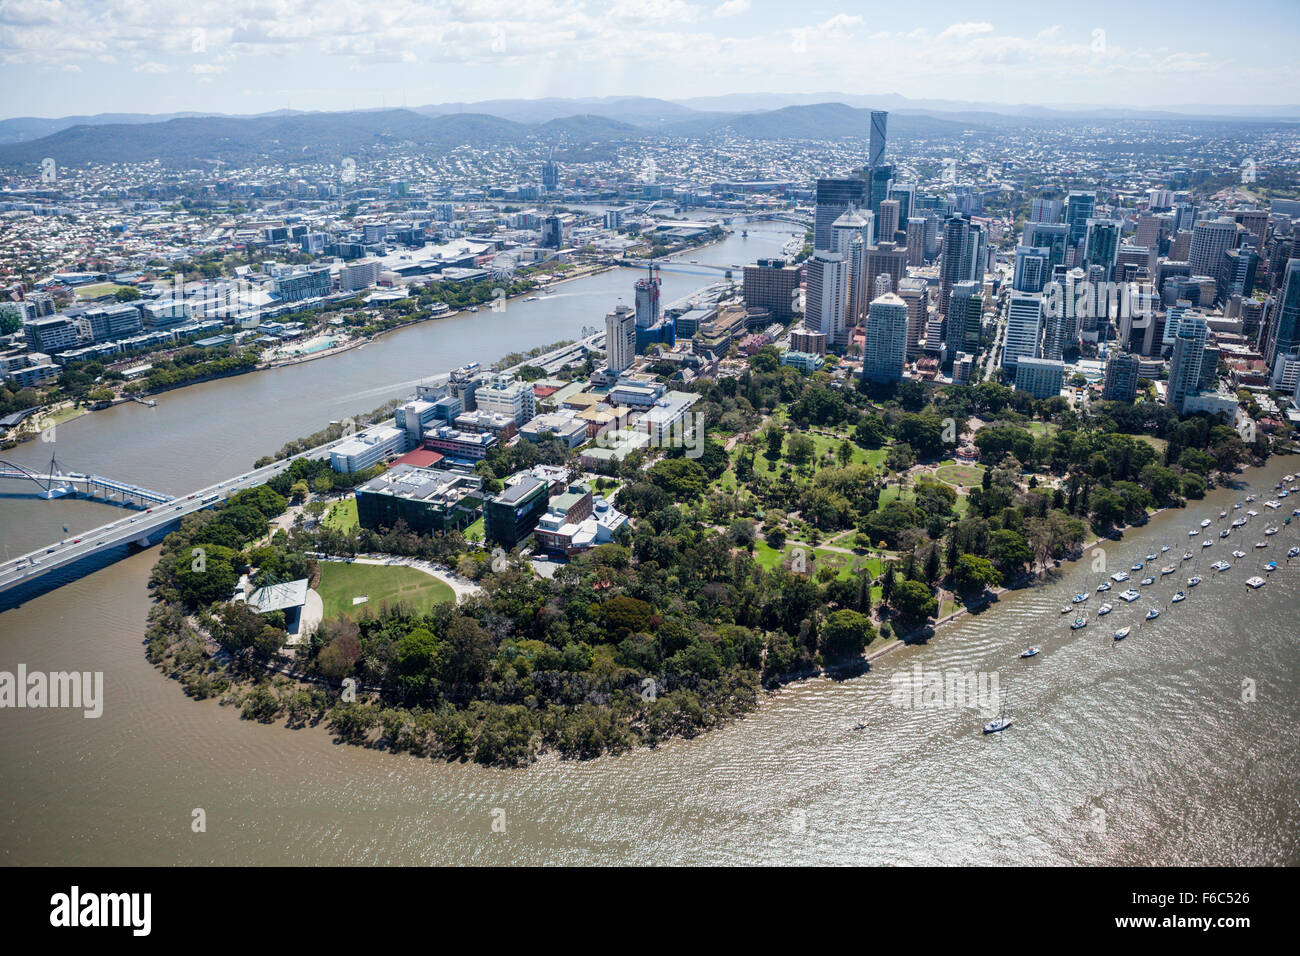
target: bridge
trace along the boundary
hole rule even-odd
[[[656,271],[660,271],[699,275],[708,274],[699,270],[708,270],[712,272],[725,273],[729,271],[734,272],[743,267],[742,265],[731,266],[719,265],[695,261],[687,261],[676,258],[655,259],[657,260],[637,259],[626,259],[619,261],[619,265],[641,268],[653,264]]]
[[[24,598],[58,586],[128,555],[135,549],[153,546],[178,527],[185,516],[214,506],[240,490],[259,486],[284,470],[297,458],[324,458],[334,446],[349,439],[345,437],[244,474],[198,490],[186,496],[172,498],[164,495],[164,502],[146,507],[144,512],[74,535],[0,564],[0,609],[13,606]],[[50,572],[63,568],[67,572],[61,577],[49,578]]]
[[[32,494],[48,500],[67,496],[82,497],[144,509],[154,505],[164,504],[172,500],[171,496],[129,483],[93,474],[66,472],[53,455],[45,472],[35,472],[19,464],[0,460],[0,479],[27,483],[34,487]]]

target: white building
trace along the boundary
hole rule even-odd
[[[475,391],[475,400],[478,410],[513,418],[517,426],[521,426],[536,416],[535,397],[531,383],[521,381],[517,382],[509,375],[502,374],[494,377],[487,383],[480,385]]]
[[[1060,394],[1064,376],[1064,361],[1023,356],[1018,361],[1016,367],[1015,390],[1027,392],[1037,399],[1044,399]]]
[[[1038,347],[1042,324],[1043,302],[1041,295],[1028,293],[1013,293],[1010,297],[1007,309],[1007,320],[1001,364],[1003,368],[1012,372],[1021,357],[1038,357]]]
[[[849,332],[848,320],[850,283],[850,264],[846,255],[836,252],[817,250],[806,262],[807,287],[804,324],[808,329],[826,334],[828,344],[841,349],[847,345]]]
[[[376,426],[362,432],[331,450],[331,465],[336,472],[349,473],[363,470],[381,462],[391,456],[403,453],[406,449],[406,432],[402,429],[390,426]]]
[[[863,377],[871,381],[898,381],[902,379],[906,358],[908,327],[908,306],[901,297],[892,292],[872,300],[864,326]]]
[[[634,309],[625,305],[619,305],[605,316],[607,365],[610,372],[617,374],[630,367],[635,359],[636,331]]]

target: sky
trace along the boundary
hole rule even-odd
[[[408,106],[499,98],[638,95],[673,99],[742,92],[883,94],[1016,104],[1150,107],[1183,104],[1278,105],[1300,103],[1300,4],[1293,0],[1143,2],[1102,0],[1060,6],[1016,0],[989,2],[792,3],[769,0],[309,0],[0,0],[0,117],[179,111],[256,113],[285,108],[328,110]]]

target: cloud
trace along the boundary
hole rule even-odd
[[[713,12],[714,17],[719,18],[729,17],[747,12],[751,7],[751,0],[726,0],[726,2],[721,3]]]
[[[175,67],[154,61],[147,61],[132,68],[134,72],[157,74],[169,73],[174,71]]]
[[[987,22],[966,22],[949,25],[939,36],[939,40],[962,39],[989,33],[994,30],[994,26]]]

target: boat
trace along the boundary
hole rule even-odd
[[[1211,569],[1221,572],[1229,570],[1231,566],[1228,562],[1221,560],[1211,565]]]
[[[1289,549],[1287,553],[1287,557],[1290,558],[1300,556],[1300,547],[1294,546]]]
[[[1190,550],[1185,552],[1182,560],[1189,560],[1193,558],[1193,554]]]
[[[1300,517],[1300,508],[1296,508],[1298,509],[1293,509],[1292,516],[1299,517]]]
[[[1202,543],[1202,548],[1206,548],[1212,546],[1213,542],[1212,540],[1207,540]]]
[[[1227,529],[1223,529],[1218,536],[1222,539],[1229,537],[1230,531]]]
[[[1246,502],[1254,502],[1257,496],[1251,495],[1246,496]]]
[[[1148,586],[1154,583],[1155,577],[1149,576],[1144,578],[1140,582],[1141,586]]]
[[[1113,609],[1112,604],[1106,603],[1099,608],[1098,613],[1099,616],[1103,616],[1111,612]]]
[[[478,310],[478,306],[469,306],[468,311],[472,313],[477,313],[479,309]]]
[[[1146,556],[1146,562],[1154,562],[1157,558],[1156,554],[1153,553]]]
[[[1080,615],[1073,620],[1070,625],[1071,630],[1076,630],[1084,627],[1088,624],[1088,619],[1086,615]]]
[[[1166,544],[1161,547],[1161,552],[1163,553],[1167,552],[1171,550],[1170,546]]]
[[[531,296],[525,297],[524,301],[538,301],[540,296]]]
[[[1075,604],[1079,604],[1088,600],[1089,596],[1085,591],[1074,595],[1071,600]]]
[[[1040,652],[1040,648],[1035,646],[1029,647],[1020,654],[1020,658],[1029,658],[1038,655]]]
[[[1104,582],[1095,589],[1098,593],[1108,591],[1112,589],[1112,585],[1108,582]]]
[[[1245,552],[1239,549],[1233,551],[1232,554],[1234,558],[1239,559],[1245,557]]]
[[[1225,510],[1220,513],[1219,518],[1222,519],[1227,517],[1227,511]]]
[[[1233,510],[1238,510],[1242,508],[1242,502],[1238,501],[1233,506]]]
[[[1276,535],[1279,529],[1275,526],[1265,530],[1265,535],[1268,536]]]
[[[1161,611],[1158,607],[1153,607],[1148,610],[1145,620],[1152,620],[1156,618],[1160,615]]]
[[[1070,605],[1064,605],[1061,609],[1061,614],[1068,614],[1072,609]]]
[[[1200,522],[1200,527],[1203,528],[1209,527],[1211,523],[1210,519],[1206,518]]]
[[[1257,589],[1267,584],[1266,579],[1258,576],[1253,576],[1246,580],[1246,585],[1252,589]]]
[[[1116,582],[1119,583],[1129,580],[1129,574],[1126,572],[1121,570],[1112,574],[1111,579]]]
[[[1144,566],[1143,562],[1139,561],[1132,566],[1130,570],[1135,572],[1143,570]]]
[[[867,725],[865,721],[860,721],[852,726],[852,730],[857,731],[861,731],[866,729]]]
[[[1139,598],[1140,594],[1137,590],[1130,588],[1119,596],[1127,602],[1131,603]]]
[[[996,733],[1006,730],[1013,722],[1013,717],[1007,696],[1004,695],[1002,701],[1000,712],[998,717],[988,722],[983,725],[983,734],[989,734]]]
[[[1238,518],[1231,523],[1233,528],[1244,526],[1247,522],[1245,518]]]
[[[1188,579],[1187,583],[1188,587],[1195,587],[1201,583],[1202,579],[1199,575],[1194,575]]]
[[[1176,566],[1172,565],[1168,565],[1161,569],[1161,575],[1164,576],[1172,574],[1176,570]]]
[[[1180,590],[1174,594],[1171,599],[1171,603],[1177,603],[1185,600],[1187,596],[1186,591]]]
[[[1188,531],[1188,537],[1194,537],[1200,534],[1200,529],[1192,529]]]
[[[1266,573],[1271,573],[1279,567],[1276,561],[1270,561],[1265,564],[1264,569]]]
[[[1260,541],[1255,544],[1255,549],[1262,549],[1267,547],[1268,543],[1265,541]]]
[[[1260,514],[1256,511],[1252,509],[1247,511],[1247,515],[1252,518],[1257,516]]]
[[[1125,626],[1118,629],[1114,632],[1113,639],[1116,641],[1122,640],[1128,636],[1131,630],[1131,626]]]

